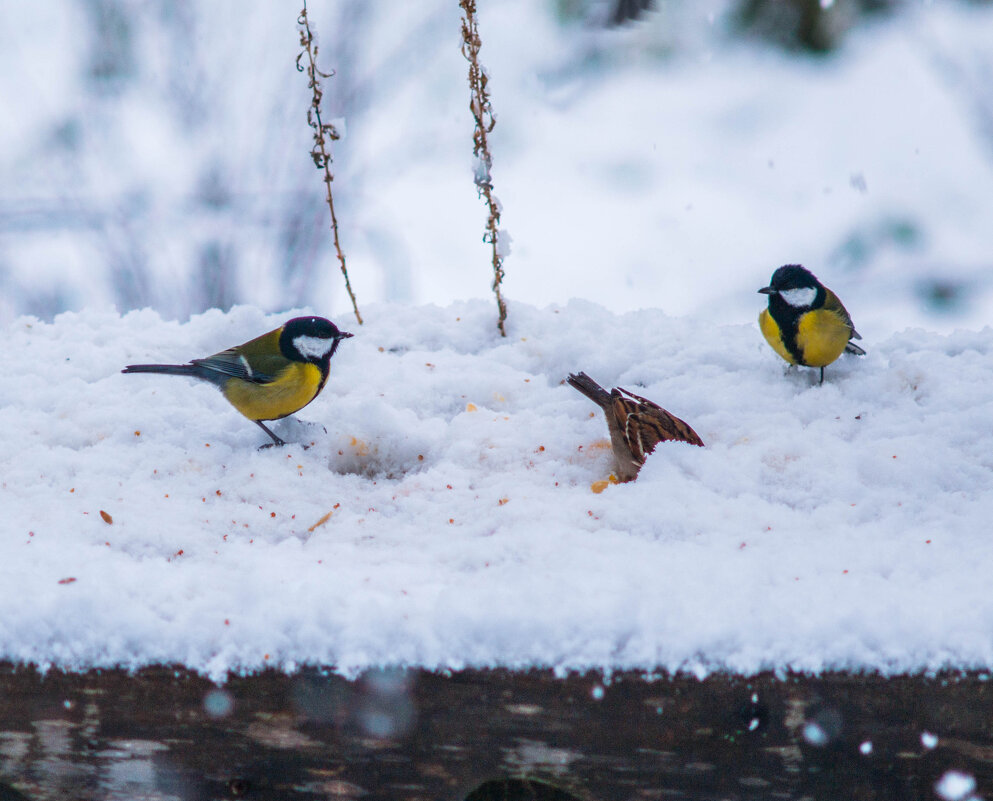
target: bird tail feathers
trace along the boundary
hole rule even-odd
[[[571,386],[600,406],[605,408],[610,406],[612,401],[610,393],[583,372],[568,375],[567,381]]]
[[[127,365],[122,371],[122,373],[154,373],[171,375],[192,376],[198,375],[196,366],[192,365],[151,364]]]

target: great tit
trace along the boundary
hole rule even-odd
[[[609,392],[583,372],[568,375],[567,381],[570,385],[602,408],[608,425],[619,482],[634,481],[648,454],[662,441],[682,441],[702,447],[704,442],[689,425],[653,402],[621,388],[614,388]]]
[[[845,351],[858,355],[865,355],[866,351],[849,340],[862,338],[855,329],[849,314],[837,296],[829,289],[822,285],[812,273],[800,265],[784,265],[774,272],[769,285],[757,291],[769,296],[768,307],[759,314],[760,329],[770,346],[789,364],[820,368],[820,384],[824,379],[824,367],[832,363]]]
[[[232,405],[243,415],[254,422],[271,437],[275,445],[285,445],[284,441],[269,429],[262,421],[281,419],[296,412],[314,400],[324,387],[329,374],[329,363],[341,340],[352,337],[351,333],[342,332],[329,320],[319,317],[298,317],[290,320],[280,327],[246,343],[182,365],[164,364],[128,365],[122,373],[153,373],[187,376],[207,381],[217,386]]]

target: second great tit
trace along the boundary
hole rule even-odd
[[[284,441],[270,430],[262,421],[280,419],[292,414],[313,401],[325,386],[329,373],[329,363],[341,340],[354,336],[340,330],[327,319],[319,317],[298,317],[290,320],[280,327],[243,344],[185,364],[141,364],[124,367],[122,373],[155,373],[193,377],[216,385],[235,409],[254,422],[271,437],[274,445],[285,445]]]
[[[759,321],[761,332],[771,347],[790,364],[820,368],[820,384],[824,379],[824,367],[832,363],[845,351],[858,355],[865,355],[866,351],[849,340],[862,338],[855,329],[849,314],[837,296],[820,282],[811,272],[799,265],[784,265],[774,272],[769,285],[757,291],[769,296],[768,307],[759,314]]]
[[[647,457],[661,441],[681,441],[700,446],[705,444],[690,426],[653,402],[621,388],[614,388],[609,392],[583,372],[568,375],[567,380],[569,384],[602,408],[607,422],[620,482],[628,482],[636,478]]]

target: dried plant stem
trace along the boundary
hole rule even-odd
[[[474,179],[479,195],[485,199],[488,209],[486,229],[483,239],[491,245],[494,276],[492,287],[496,297],[498,312],[498,328],[502,336],[506,336],[505,324],[507,308],[501,293],[501,286],[504,275],[502,250],[499,244],[500,203],[493,193],[491,173],[492,159],[488,144],[488,134],[494,129],[495,121],[487,89],[488,77],[478,61],[481,44],[476,16],[476,0],[460,0],[460,6],[465,14],[462,23],[462,53],[469,63],[470,108],[475,123],[473,139],[475,156],[477,160]]]
[[[324,182],[326,186],[326,200],[329,210],[334,244],[349,297],[358,323],[363,323],[347,272],[345,256],[340,245],[338,225],[334,207],[332,188],[333,176],[331,169],[332,158],[328,152],[327,139],[334,141],[340,138],[333,124],[322,122],[320,108],[323,91],[320,85],[320,78],[331,78],[333,73],[323,73],[316,66],[318,47],[310,28],[305,0],[298,20],[300,31],[300,42],[302,49],[296,60],[297,71],[308,73],[308,86],[312,91],[312,101],[307,113],[308,124],[314,131],[314,144],[311,155],[316,167],[324,171]],[[302,62],[305,54],[308,60],[306,66]]]

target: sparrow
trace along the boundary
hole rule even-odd
[[[570,385],[601,407],[606,418],[619,482],[634,481],[648,454],[662,441],[681,441],[700,446],[705,444],[688,424],[651,401],[622,388],[614,388],[609,392],[583,372],[568,375],[567,381]]]

